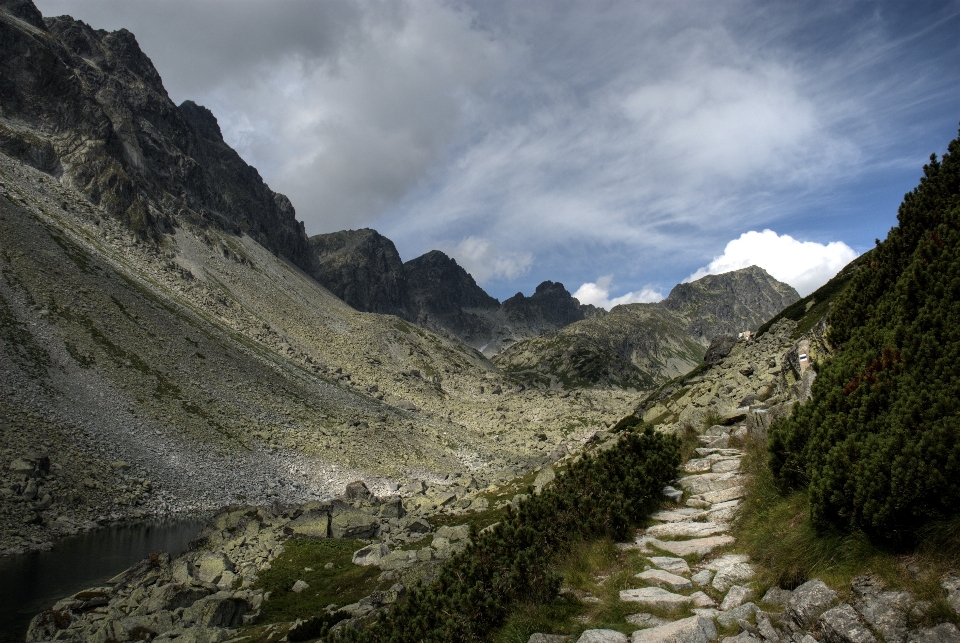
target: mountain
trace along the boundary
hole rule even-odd
[[[233,503],[300,502],[340,494],[347,482],[363,478],[381,494],[392,484],[470,475],[481,485],[525,472],[580,444],[581,435],[610,425],[631,403],[621,391],[592,391],[577,397],[523,389],[475,350],[392,316],[357,312],[314,280],[318,259],[287,199],[273,192],[222,139],[214,115],[189,101],[178,107],[169,100],[157,73],[128,31],[101,32],[68,17],[43,18],[30,2],[0,3],[0,425],[3,462],[0,487],[0,551],[20,552],[103,521],[217,508]],[[580,419],[576,432],[568,427],[571,415]]]
[[[800,298],[793,288],[776,280],[759,267],[752,266],[720,275],[709,275],[697,281],[676,286],[665,300],[654,304],[633,304],[617,306],[604,316],[579,321],[552,332],[514,344],[494,358],[494,363],[506,372],[529,381],[549,385],[583,386],[608,385],[648,389],[665,380],[684,374],[699,363],[712,339],[720,335],[735,335],[745,330],[754,330],[765,321]]]
[[[548,281],[541,283],[530,297],[518,293],[502,303],[487,294],[466,270],[444,252],[434,250],[403,264],[392,241],[370,228],[315,235],[308,240],[317,263],[311,274],[317,281],[357,310],[395,315],[422,327],[458,340],[489,357],[515,342],[557,329],[579,320],[605,314],[602,309],[580,303],[559,283]]]

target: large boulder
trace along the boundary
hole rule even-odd
[[[235,566],[225,554],[218,552],[212,552],[203,555],[195,561],[194,576],[202,582],[209,583],[218,583],[225,572],[232,572]]]
[[[787,620],[801,630],[807,630],[816,622],[817,618],[836,602],[838,598],[837,593],[826,585],[822,580],[814,579],[803,584],[795,589],[788,602],[784,613]]]
[[[861,624],[854,608],[846,602],[824,612],[820,617],[819,622],[826,643],[878,643],[871,631]]]
[[[204,627],[227,628],[235,627],[241,623],[242,617],[249,608],[247,601],[234,595],[231,591],[221,591],[197,601],[183,611],[183,620]]]
[[[333,538],[346,539],[365,539],[374,537],[379,529],[379,518],[361,510],[348,510],[334,515],[330,522],[330,532]]]
[[[717,630],[712,620],[701,616],[693,616],[656,627],[638,630],[632,634],[631,643],[707,643],[717,638]]]
[[[308,511],[286,525],[285,529],[289,534],[300,537],[311,538],[327,538],[330,534],[330,517],[328,513],[320,511]]]

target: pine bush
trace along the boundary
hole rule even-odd
[[[870,255],[831,310],[829,339],[838,352],[819,369],[811,402],[796,407],[790,418],[774,423],[770,432],[770,465],[782,489],[809,488],[812,518],[817,526],[834,525],[846,530],[860,529],[877,539],[907,544],[924,524],[960,514],[960,137],[951,142],[940,162],[932,155],[918,187],[906,195],[898,213],[898,223]]]

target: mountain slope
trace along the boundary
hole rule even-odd
[[[601,308],[581,305],[560,283],[548,281],[541,283],[530,298],[518,293],[502,303],[487,294],[455,260],[436,249],[403,264],[392,241],[369,228],[314,235],[309,241],[317,263],[311,273],[317,281],[357,310],[396,315],[422,327],[458,340],[490,357],[514,342],[557,329],[579,320],[604,314]]]
[[[556,332],[515,344],[495,357],[494,362],[506,372],[525,379],[546,383],[561,382],[569,386],[612,385],[642,389],[648,389],[665,380],[684,374],[699,363],[713,337],[753,329],[799,298],[795,290],[771,277],[759,267],[751,267],[720,275],[711,275],[695,282],[676,286],[665,300],[656,304],[631,304],[616,307],[605,316],[576,322]]]

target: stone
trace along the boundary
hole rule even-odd
[[[353,564],[361,566],[365,566],[378,565],[382,557],[387,555],[391,552],[386,545],[381,543],[375,543],[360,549],[354,552],[352,559]]]
[[[687,473],[705,473],[711,471],[713,463],[711,460],[702,458],[688,460],[683,466],[682,470]]]
[[[680,502],[683,496],[683,492],[673,487],[668,485],[662,489],[662,494],[670,500],[674,502]]]
[[[718,624],[725,628],[730,627],[742,620],[752,618],[758,610],[757,606],[751,602],[747,602],[732,609],[718,614],[717,619]]]
[[[909,634],[907,639],[907,643],[960,643],[960,631],[956,626],[951,623],[943,623],[934,627],[914,631]]]
[[[915,602],[907,591],[884,591],[884,583],[877,577],[870,574],[856,577],[851,584],[854,597],[853,606],[867,624],[879,633],[886,643],[904,643],[908,632],[907,624],[908,616]]]
[[[311,538],[325,538],[329,536],[330,517],[328,513],[319,511],[308,511],[286,525],[284,530],[293,535],[298,537]]]
[[[151,588],[149,597],[141,603],[137,611],[147,615],[163,611],[173,611],[177,609],[189,607],[197,600],[206,596],[210,593],[205,587],[180,583],[168,583],[163,585]]]
[[[793,591],[781,589],[781,588],[775,586],[769,588],[762,598],[760,602],[776,606],[786,606]]]
[[[198,600],[183,611],[183,620],[204,627],[233,628],[240,624],[243,616],[248,608],[247,602],[234,596],[233,592],[224,590]]]
[[[740,470],[740,465],[739,460],[732,459],[730,460],[722,460],[714,463],[711,468],[711,472],[718,473],[734,472]]]
[[[828,643],[877,643],[876,639],[868,629],[861,624],[853,607],[845,602],[824,612],[819,619],[819,624],[824,636],[824,640]]]
[[[692,583],[688,579],[681,577],[660,569],[650,569],[635,575],[635,577],[653,585],[669,589],[675,592],[692,588]]]
[[[381,558],[378,564],[381,570],[386,571],[409,568],[417,562],[417,551],[407,551],[399,550],[392,552]]]
[[[690,595],[690,597],[695,608],[701,608],[716,607],[716,602],[708,595],[702,591],[697,591]]]
[[[234,571],[234,566],[228,557],[222,553],[217,552],[215,553],[208,553],[203,555],[195,561],[194,576],[202,582],[211,583],[217,583],[225,571]]]
[[[822,580],[814,579],[803,584],[795,589],[787,603],[784,613],[785,618],[802,630],[806,630],[816,623],[817,618],[838,600],[838,594],[826,585]]]
[[[956,614],[960,615],[960,574],[950,574],[941,581],[941,586],[947,593],[946,601],[950,607]]]
[[[291,591],[295,593],[299,593],[309,588],[309,584],[302,580],[298,579],[291,588]]]
[[[345,489],[344,498],[348,500],[369,500],[373,498],[373,495],[363,480],[358,480],[348,484]]]
[[[398,519],[402,518],[406,515],[406,511],[403,505],[402,500],[398,497],[393,497],[383,501],[380,505],[379,514],[381,518],[388,519]]]
[[[725,525],[705,522],[678,522],[656,525],[652,526],[645,531],[647,535],[655,537],[663,537],[700,538],[713,535],[727,531],[729,527]]]
[[[752,633],[745,630],[734,636],[724,637],[720,643],[759,643],[760,640]]]
[[[657,567],[673,574],[689,574],[691,570],[687,562],[682,558],[658,556],[651,556],[646,559]]]
[[[409,523],[406,528],[411,534],[421,534],[428,533],[432,530],[430,524],[425,520],[421,518],[417,518]]]
[[[770,621],[769,617],[765,615],[761,616],[758,613],[757,620],[757,629],[762,638],[769,643],[780,643],[781,638],[779,633]]]
[[[675,609],[689,605],[693,601],[690,597],[677,594],[655,587],[643,587],[645,588],[621,590],[619,593],[620,600],[624,602],[635,602],[655,609],[670,610]]]
[[[468,540],[470,533],[470,528],[468,524],[462,524],[464,525],[450,526],[441,526],[436,532],[435,537],[439,537],[446,538],[451,541]]]
[[[711,492],[719,491],[741,485],[743,481],[743,477],[739,475],[735,475],[728,473],[704,473],[680,478],[679,485],[691,495],[696,496]]]
[[[696,585],[701,587],[709,585],[711,582],[714,574],[713,570],[705,569],[698,572],[691,577],[691,581]]]
[[[630,639],[624,634],[615,630],[603,629],[592,629],[585,630],[577,640],[577,643],[627,643]]]
[[[646,628],[657,627],[671,623],[671,621],[648,613],[640,612],[641,613],[631,614],[625,617],[626,622],[639,627]]]
[[[692,497],[687,500],[685,504],[688,508],[709,509],[713,506],[709,503],[698,497]]]
[[[661,522],[680,522],[694,520],[706,515],[706,512],[700,509],[685,507],[658,511],[650,515],[651,519]]]
[[[732,536],[726,535],[720,535],[703,538],[699,538],[681,541],[655,541],[651,543],[658,548],[678,556],[687,556],[695,554],[704,556],[710,553],[717,548],[731,544],[736,541]]]
[[[696,498],[711,505],[725,502],[736,499],[743,498],[745,494],[745,489],[741,486],[732,486],[728,488],[716,491],[712,491],[697,495]]]
[[[721,611],[727,611],[739,606],[747,602],[752,598],[754,593],[751,589],[738,585],[733,585],[727,592],[720,606]]]
[[[344,539],[358,539],[371,538],[376,534],[379,527],[379,519],[369,513],[357,510],[349,510],[336,514],[330,521],[330,532],[333,538]]]
[[[718,437],[706,445],[709,448],[728,448],[730,441],[730,436],[726,434]]]
[[[567,643],[570,639],[570,635],[562,635],[539,633],[533,633],[528,640],[528,643]]]
[[[553,481],[556,477],[554,469],[550,466],[546,466],[539,472],[534,481],[533,486],[536,494],[539,494],[545,486]]]
[[[753,566],[748,563],[740,562],[720,568],[715,575],[711,585],[715,589],[719,592],[724,593],[734,585],[742,583],[754,577],[755,573]]]
[[[633,633],[630,639],[631,643],[707,643],[717,637],[717,630],[712,620],[702,616],[696,615],[652,628],[639,630]]]
[[[420,495],[424,493],[426,489],[426,486],[424,482],[420,480],[414,480],[416,481],[409,482],[400,487],[400,493],[406,495]]]
[[[469,507],[471,511],[476,512],[486,511],[489,507],[489,499],[482,497],[475,497],[472,501]]]

